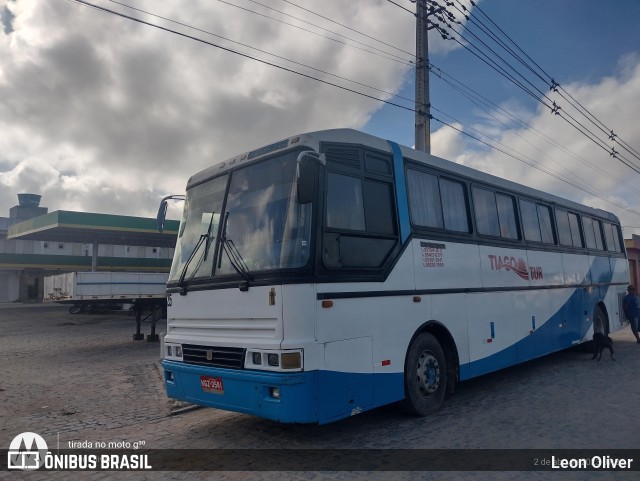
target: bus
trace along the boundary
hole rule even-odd
[[[589,341],[595,332],[609,334],[627,326],[619,304],[630,278],[619,219],[611,213],[576,203],[351,129],[336,129],[297,135],[225,160],[193,175],[187,182],[184,207],[167,288],[167,331],[162,343],[165,390],[170,398],[289,423],[329,423],[396,401],[407,412],[420,417],[436,412],[457,383]],[[165,198],[159,208],[158,221],[161,227],[167,208]]]

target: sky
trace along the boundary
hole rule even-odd
[[[399,6],[415,11],[415,5],[408,0],[356,0],[164,0],[87,0],[94,4],[176,31],[183,36],[106,13],[69,0],[0,0],[0,216],[6,216],[21,192],[41,194],[48,210],[70,210],[153,217],[163,195],[183,193],[190,175],[236,154],[306,131],[345,127],[354,128],[410,146],[414,145],[414,83],[415,17]],[[640,167],[640,160],[604,136],[604,149],[468,51],[478,42],[460,26],[455,26],[465,38],[444,41],[435,29],[429,33],[429,58],[444,74],[430,76],[430,101],[432,106],[431,147],[432,154],[614,213],[621,218],[625,237],[640,233],[640,174],[608,154],[612,146]],[[471,17],[497,30],[489,18],[572,97],[632,148],[640,152],[640,28],[640,2],[633,0],[480,0]],[[463,83],[514,118],[517,122],[468,99],[440,77]],[[525,74],[545,95],[546,104],[556,101],[563,114],[575,116],[567,101],[530,73]],[[256,58],[405,107],[387,104],[247,57]],[[170,207],[169,217],[180,218],[180,204]],[[194,36],[245,56],[185,37]],[[468,137],[482,138],[510,156]],[[596,132],[594,125],[581,118],[584,125]],[[475,26],[457,15],[471,30]]]

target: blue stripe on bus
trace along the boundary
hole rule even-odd
[[[404,243],[408,238],[411,231],[411,227],[409,215],[408,198],[407,194],[405,177],[404,162],[401,150],[398,144],[388,140],[390,146],[393,154],[393,160],[395,179],[395,186],[396,190],[399,221],[401,242]]]

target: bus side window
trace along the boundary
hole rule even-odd
[[[575,247],[584,247],[584,246],[580,232],[579,218],[577,214],[572,213],[568,213],[568,216],[571,233],[573,245]]]
[[[408,170],[408,191],[410,202],[410,213],[412,222],[416,225],[424,227],[429,227],[442,229],[444,227],[439,185],[437,176],[414,170]]]
[[[328,177],[327,208],[327,226],[332,228],[365,231],[364,205],[361,179],[355,177],[329,172]]]
[[[535,242],[547,244],[555,244],[555,237],[553,227],[550,207],[542,204],[536,204],[532,202],[521,199],[519,201],[525,240],[531,242]]]
[[[604,246],[602,229],[602,225],[601,221],[597,220],[594,220],[594,229],[595,233],[596,249],[599,250],[604,250]]]
[[[608,252],[622,252],[619,235],[619,231],[617,226],[611,223],[605,222],[604,225],[605,236],[607,247]]]
[[[560,209],[556,209],[556,218],[558,231],[559,241],[561,245],[567,246],[571,246],[573,243],[571,237],[571,232],[569,224],[568,216],[568,212]]]
[[[515,206],[514,198],[510,195],[502,194],[477,187],[473,187],[473,197],[476,217],[476,221],[479,234],[499,237],[516,240],[520,238],[516,221]]]
[[[440,182],[441,194],[445,229],[452,231],[470,233],[470,226],[468,212],[468,203],[466,197],[464,184],[454,181],[440,178]]]
[[[534,203],[522,200],[520,200],[520,207],[525,240],[532,242],[542,242],[542,238],[540,230],[540,225],[538,217],[538,212]]]
[[[323,264],[330,269],[353,268],[376,268],[382,266],[397,242],[397,229],[394,211],[392,182],[369,178],[363,178],[335,172],[329,172],[327,178],[326,227],[323,242]],[[377,166],[384,165],[378,162]]]
[[[560,244],[564,246],[575,247],[584,247],[580,230],[580,221],[577,214],[560,209],[556,209],[556,217]]]
[[[548,244],[555,244],[555,237],[553,227],[551,212],[551,208],[547,206],[538,204],[537,207],[540,226],[542,237],[542,242]]]
[[[586,244],[587,248],[594,250],[604,250],[604,246],[603,242],[601,222],[599,220],[584,216],[582,218]]]
[[[454,180],[439,178],[435,175],[412,169],[408,169],[407,181],[410,209],[411,221],[415,226],[449,230],[453,232],[470,233],[470,226],[468,212],[468,205],[465,187],[463,183]]]

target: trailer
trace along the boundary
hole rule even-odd
[[[155,332],[156,323],[159,318],[166,318],[166,296],[165,291],[168,274],[164,273],[115,272],[70,272],[44,278],[44,301],[66,304],[70,305],[69,312],[73,313],[84,312],[93,312],[99,309],[121,309],[126,305],[131,305],[129,309],[136,321],[137,328],[133,340],[141,340],[145,337],[141,332],[141,324],[143,320],[151,318],[151,334],[147,336],[147,341],[158,341],[159,337]]]

